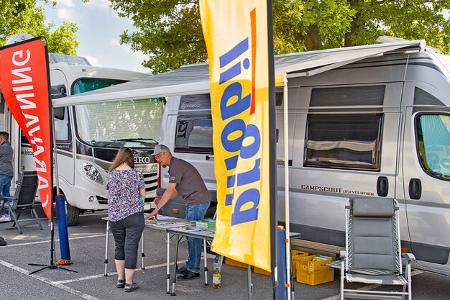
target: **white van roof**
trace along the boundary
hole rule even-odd
[[[133,100],[182,95],[209,93],[209,81],[208,64],[201,64],[187,65],[175,70],[165,73],[154,75],[150,75],[144,78],[78,95],[64,98],[53,99],[53,106],[58,107],[93,103],[115,101]],[[403,41],[399,42],[369,45],[314,51],[302,52],[275,56],[275,70],[277,74],[286,73],[288,77],[311,76],[349,64],[367,58],[382,55],[388,52],[399,51],[422,51],[426,48],[424,41]]]

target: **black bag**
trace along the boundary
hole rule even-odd
[[[7,243],[2,236],[1,238],[0,236],[0,246],[6,246],[7,244]]]

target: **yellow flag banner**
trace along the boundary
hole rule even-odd
[[[211,106],[213,122],[213,132],[214,162],[217,190],[218,210],[215,236],[213,242],[213,250],[222,255],[270,271],[270,206],[269,157],[269,87],[267,3],[262,0],[200,0],[201,20],[208,53],[210,80]]]

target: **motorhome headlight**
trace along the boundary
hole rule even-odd
[[[158,164],[156,163],[154,163],[150,165],[149,168],[149,172],[152,173],[157,173],[158,169]]]
[[[83,163],[83,170],[86,176],[90,179],[100,184],[103,184],[104,182],[103,178],[100,173],[98,169],[93,166],[92,164],[88,163]]]

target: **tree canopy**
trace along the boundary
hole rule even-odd
[[[450,23],[448,19],[448,9],[450,9],[450,0],[273,0],[274,49],[276,53],[285,53],[374,43],[380,35],[394,36],[406,39],[425,39],[427,43],[445,53],[449,52]],[[156,73],[176,68],[183,64],[205,61],[207,57],[201,27],[198,0],[111,0],[112,8],[122,16],[130,18],[138,30],[134,32],[125,31],[121,36],[121,42],[129,44],[133,50],[145,52],[149,58],[142,64]]]
[[[61,26],[53,30],[54,24],[46,24],[43,7],[37,5],[35,0],[0,0],[0,47],[5,44],[7,37],[19,33],[27,33],[36,36],[43,36],[47,38],[49,52],[76,55],[76,50],[78,46],[77,35],[78,28],[76,24],[68,22],[64,22]]]

